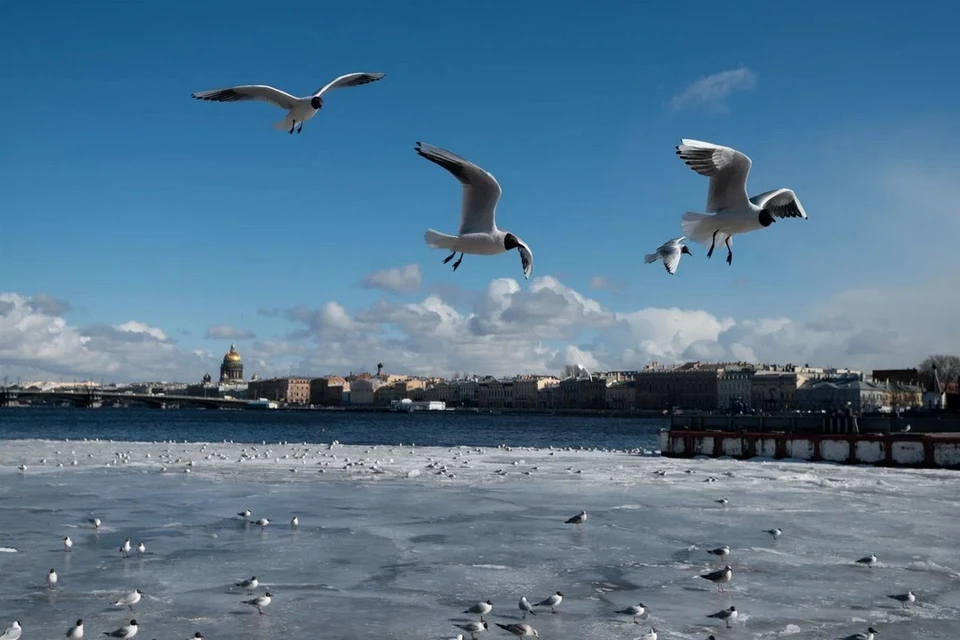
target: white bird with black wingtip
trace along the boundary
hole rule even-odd
[[[747,195],[746,185],[752,162],[748,156],[732,148],[698,140],[682,139],[676,150],[677,155],[694,171],[710,179],[705,214],[687,211],[682,217],[682,228],[684,236],[695,242],[711,246],[706,256],[710,258],[717,243],[724,243],[728,249],[727,263],[732,264],[733,253],[731,245],[733,236],[769,227],[778,219],[789,218],[807,218],[807,214],[796,195],[791,189],[783,188],[768,191],[751,198]]]
[[[901,603],[902,607],[905,608],[910,604],[914,603],[916,599],[915,593],[911,590],[904,594],[900,594],[888,595],[887,597],[895,600]]]
[[[535,616],[536,614],[533,609],[533,607],[526,597],[522,596],[519,602],[518,607],[523,614],[523,619],[525,619],[528,613]]]
[[[545,607],[549,606],[551,610],[551,613],[556,613],[556,607],[560,605],[563,600],[563,595],[559,590],[557,592],[540,602],[534,605],[538,607]]]
[[[876,555],[871,553],[867,556],[858,559],[855,563],[863,566],[872,567],[878,563],[878,559]]]
[[[463,613],[479,614],[481,622],[484,620],[484,615],[490,613],[493,608],[493,602],[489,600],[479,602],[462,612]]]
[[[272,601],[272,594],[266,591],[264,595],[248,600],[243,601],[243,603],[256,607],[259,613],[263,615],[263,608],[269,606]]]
[[[722,585],[728,583],[732,580],[732,569],[728,564],[722,568],[715,571],[700,575],[700,577],[712,582],[717,585],[718,591],[723,591]]]
[[[463,184],[461,207],[460,227],[457,236],[441,233],[431,228],[424,233],[425,242],[432,247],[447,250],[452,252],[442,263],[447,264],[459,251],[460,257],[453,265],[454,271],[459,267],[465,254],[492,256],[516,249],[520,255],[524,278],[529,279],[533,266],[533,256],[529,246],[512,233],[499,229],[496,224],[495,215],[497,205],[502,192],[500,186],[493,175],[461,157],[444,149],[422,142],[417,142],[416,151],[419,155],[447,170]]]
[[[586,522],[588,517],[587,512],[584,510],[578,514],[569,518],[565,522],[565,524],[575,524],[579,528]]]
[[[874,634],[878,633],[873,627],[869,627],[867,632],[860,632],[855,634],[849,635],[839,639],[840,640],[874,640]]]
[[[686,238],[682,236],[667,241],[663,244],[653,253],[645,255],[644,260],[645,264],[650,264],[662,259],[666,271],[673,276],[676,272],[683,254],[693,255],[683,242]]]
[[[132,619],[129,624],[122,627],[111,632],[104,632],[103,635],[104,635],[123,640],[129,640],[137,635],[139,627],[136,619]]]
[[[534,637],[539,638],[539,632],[530,625],[525,623],[516,623],[506,624],[496,623],[497,626],[509,632],[518,637]]]
[[[471,638],[475,639],[477,633],[488,631],[488,623],[485,621],[474,621],[461,625],[453,625],[470,634]]]
[[[223,102],[250,101],[262,101],[267,102],[288,111],[285,117],[274,124],[275,130],[301,133],[304,123],[314,117],[324,104],[324,97],[327,92],[335,89],[358,86],[377,81],[384,77],[384,73],[355,72],[343,75],[335,79],[308,96],[297,97],[268,85],[244,85],[228,88],[204,91],[191,94],[193,98],[200,100]]]
[[[127,606],[133,612],[133,605],[138,603],[142,599],[143,594],[139,588],[137,588],[133,592],[118,599],[114,604],[116,606]]]
[[[739,616],[735,606],[730,606],[730,607],[712,614],[709,614],[705,617],[724,620],[726,624],[726,628],[731,628],[731,622]]]
[[[618,614],[632,616],[634,624],[639,624],[638,617],[642,616],[646,612],[646,608],[642,603],[639,603],[615,612]]]
[[[73,544],[72,540],[69,536],[65,536],[63,540],[64,550],[65,552],[69,552],[72,550]]]

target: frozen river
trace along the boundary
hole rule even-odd
[[[291,444],[157,443],[9,440],[0,443],[0,631],[19,619],[25,640],[60,638],[77,618],[83,618],[91,639],[137,618],[142,639],[184,639],[199,631],[207,638],[387,638],[446,639],[459,633],[453,625],[477,618],[460,612],[482,599],[495,602],[484,639],[513,637],[493,624],[519,621],[518,599],[541,600],[559,590],[565,595],[556,615],[543,611],[528,620],[545,640],[631,640],[655,626],[661,639],[750,638],[836,638],[874,627],[879,639],[960,638],[960,522],[956,472],[727,460],[671,460],[624,451]],[[724,564],[704,551],[726,543],[734,578],[723,595],[697,575]],[[249,597],[231,584],[254,574],[275,597],[263,616],[240,602]],[[741,612],[731,630],[705,616],[732,605]],[[111,603],[137,587],[145,593],[134,614]],[[639,625],[614,612],[640,601],[650,613]],[[125,538],[146,543],[146,556],[122,558],[119,548]],[[264,531],[235,515],[246,508],[272,522]],[[916,591],[918,603],[905,610],[887,594]],[[563,522],[583,508],[590,516],[582,531]],[[880,558],[876,568],[857,567],[853,561],[872,552]],[[56,590],[47,590],[44,578],[51,567],[60,575]],[[763,531],[779,525],[785,534],[777,541]],[[61,538],[71,536],[73,552],[64,553]],[[103,520],[99,532],[86,522],[95,515]],[[301,526],[289,526],[295,513]]]

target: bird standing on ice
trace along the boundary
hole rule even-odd
[[[252,101],[256,100],[268,102],[288,111],[285,117],[274,125],[275,129],[293,134],[295,129],[297,133],[301,133],[304,122],[311,119],[323,106],[325,93],[334,89],[359,86],[380,80],[386,74],[378,73],[355,72],[343,75],[330,82],[309,96],[297,97],[267,85],[243,85],[230,88],[205,91],[190,94],[194,99],[221,102]]]
[[[63,538],[64,551],[67,552],[71,551],[73,544],[73,543],[69,536],[67,536]]]
[[[454,272],[459,266],[465,253],[476,255],[497,255],[513,249],[518,250],[525,279],[529,279],[533,265],[533,257],[530,248],[514,234],[496,228],[495,212],[502,190],[493,175],[468,161],[446,150],[426,143],[418,142],[415,150],[421,156],[446,169],[463,184],[460,228],[457,236],[447,235],[428,228],[424,235],[426,243],[435,248],[445,249],[453,252],[442,262],[447,264],[459,251],[460,257],[453,265]]]
[[[549,606],[551,610],[551,613],[556,613],[556,607],[560,605],[563,600],[563,594],[558,591],[557,592],[540,602],[535,604],[534,606],[541,607],[545,607]]]
[[[645,255],[644,261],[647,265],[662,259],[665,268],[668,273],[672,275],[676,273],[682,254],[693,255],[683,243],[686,238],[682,236],[668,241],[662,245],[653,253]]]
[[[6,629],[0,636],[0,640],[17,640],[21,637],[22,633],[22,629],[19,621],[14,621],[11,626]]]
[[[733,236],[768,227],[778,218],[808,218],[796,195],[791,189],[780,188],[749,198],[745,189],[752,162],[748,156],[732,148],[692,139],[682,139],[681,144],[676,147],[676,152],[685,163],[696,172],[710,178],[706,211],[709,215],[687,211],[682,218],[682,228],[685,236],[694,242],[711,245],[706,257],[710,258],[717,243],[724,242],[728,250],[727,264],[732,264],[732,251],[731,244]]]
[[[48,589],[55,589],[58,581],[58,576],[54,569],[51,568],[46,578]]]
[[[587,518],[587,514],[585,510],[578,514],[569,518],[565,522],[565,524],[575,524],[579,529],[586,522]]]
[[[69,640],[82,640],[84,633],[84,627],[82,619],[78,619],[75,625],[68,629],[65,635]]]

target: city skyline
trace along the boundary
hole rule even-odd
[[[495,3],[481,16],[438,2],[425,11],[353,2],[304,7],[297,16],[237,11],[218,1],[191,8],[148,5],[37,3],[0,3],[0,56],[11,62],[7,82],[13,96],[46,95],[48,100],[7,100],[0,123],[4,222],[0,287],[0,377],[194,381],[217,368],[231,341],[237,343],[248,371],[264,377],[369,370],[380,360],[396,371],[418,375],[473,371],[496,375],[555,372],[578,362],[591,369],[632,371],[652,361],[739,360],[873,368],[914,367],[930,353],[958,351],[954,328],[960,301],[952,292],[958,163],[948,145],[929,143],[955,137],[960,89],[949,84],[952,21],[893,2],[830,6],[830,20],[787,2],[755,15],[752,7],[574,6],[561,13],[532,4]],[[672,152],[682,136],[733,146],[752,157],[751,193],[788,185],[796,191],[811,218],[737,238],[733,266],[695,244],[674,277],[641,257],[680,232],[680,214],[703,209],[707,185]],[[519,278],[516,255],[467,260],[455,274],[422,240],[423,229],[456,227],[460,185],[412,151],[417,139],[444,146],[494,173],[504,190],[497,220],[530,243],[537,260],[529,283]],[[361,70],[387,73],[377,84],[336,94],[297,137],[273,131],[270,105],[199,103],[189,93],[239,83],[266,83],[304,94],[338,74]],[[683,34],[735,28],[752,33],[704,56]],[[815,32],[816,47],[782,47],[784,41],[806,42]],[[258,34],[240,45],[236,33]],[[436,52],[457,50],[454,61]]]

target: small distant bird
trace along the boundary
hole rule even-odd
[[[480,620],[483,621],[483,616],[491,611],[493,607],[493,602],[489,600],[477,603],[461,613],[480,614]]]
[[[707,553],[723,558],[730,554],[731,550],[729,546],[724,545],[717,548],[708,550]]]
[[[125,557],[129,557],[131,549],[131,542],[129,538],[126,538],[123,543],[120,549],[121,554]]]
[[[615,612],[622,615],[628,615],[633,617],[633,621],[635,624],[639,624],[638,617],[644,615],[645,611],[646,611],[645,606],[641,603],[639,603]]]
[[[72,539],[68,536],[63,538],[64,551],[67,552],[71,551],[73,544]]]
[[[250,600],[243,601],[243,603],[256,607],[259,613],[263,616],[263,608],[268,606],[272,600],[272,593],[267,592],[262,596],[257,597]]]
[[[259,526],[263,529],[268,525],[270,524],[270,521],[266,518],[262,518],[258,520],[257,520],[255,524]]]
[[[419,155],[447,170],[463,184],[461,207],[460,228],[456,236],[441,233],[429,228],[424,235],[426,243],[432,247],[447,250],[452,252],[442,263],[447,264],[459,251],[460,257],[453,265],[454,272],[460,265],[466,252],[475,255],[497,255],[513,249],[518,250],[525,279],[529,279],[533,266],[533,256],[529,246],[512,233],[499,229],[496,224],[495,217],[496,208],[502,192],[501,188],[494,176],[476,165],[451,152],[427,143],[417,142],[416,151]]]
[[[536,615],[534,611],[532,606],[525,596],[522,596],[520,600],[518,605],[519,609],[523,612],[523,618],[525,619],[527,614]]]
[[[298,516],[294,515],[290,523],[291,527],[295,528],[298,527],[299,523]]]
[[[714,501],[722,506],[727,506],[729,502],[730,501],[726,498],[722,498],[720,499]]]
[[[726,566],[718,570],[705,574],[701,574],[700,577],[716,584],[718,588],[718,591],[723,591],[722,584],[729,583],[732,579],[732,569],[728,564]]]
[[[58,581],[58,576],[54,569],[51,568],[46,578],[48,589],[54,589]]]
[[[878,563],[878,559],[876,555],[872,554],[856,560],[856,563],[862,565],[870,567],[874,566]]]
[[[648,632],[643,634],[634,640],[658,640],[658,635],[656,627],[651,627],[651,630]]]
[[[0,635],[0,640],[17,640],[21,637],[22,631],[19,621],[14,621],[11,626],[6,629],[2,635]]]
[[[146,550],[145,544],[141,541],[140,541],[137,546],[137,552],[140,556],[141,555],[145,554],[145,550]]]
[[[779,538],[783,532],[779,527],[774,528],[763,531],[769,534],[775,539]]]
[[[679,265],[682,254],[693,255],[683,242],[686,238],[682,236],[667,241],[663,244],[653,253],[645,255],[644,260],[646,264],[655,263],[658,259],[662,261],[667,272],[671,275],[675,274]]]
[[[684,235],[694,242],[711,245],[706,257],[711,257],[717,242],[725,243],[728,251],[727,263],[732,264],[733,254],[731,244],[733,236],[768,227],[779,218],[808,218],[795,192],[785,188],[777,189],[749,198],[747,194],[746,185],[752,162],[748,156],[732,148],[692,139],[682,139],[676,150],[677,155],[694,171],[710,179],[706,209],[707,214],[687,212],[682,216],[682,228]]]
[[[94,517],[94,518],[87,519],[95,529],[99,529],[102,523],[102,522],[98,517]]]
[[[133,610],[133,605],[137,604],[141,599],[143,594],[138,587],[135,591],[118,599],[114,604],[116,606],[128,606],[132,612]]]
[[[359,86],[380,80],[386,74],[378,73],[355,72],[343,75],[325,85],[312,94],[304,97],[296,97],[271,86],[263,85],[244,85],[223,89],[204,91],[191,94],[194,99],[222,102],[249,101],[264,101],[288,111],[283,119],[274,124],[275,130],[301,133],[304,123],[314,117],[324,105],[324,95],[334,89]]]
[[[726,628],[731,628],[731,622],[737,618],[738,614],[735,606],[730,606],[728,609],[722,610],[715,613],[707,615],[706,617],[724,620],[726,624]]]
[[[507,624],[495,623],[501,628],[509,632],[518,637],[523,637],[530,636],[539,638],[539,634],[538,631],[528,624],[524,623],[515,623]]]
[[[65,634],[68,640],[82,640],[84,633],[84,627],[82,619],[78,619],[74,625]]]
[[[488,631],[488,623],[485,621],[474,621],[461,625],[453,625],[470,634],[474,640],[477,633]]]
[[[578,514],[569,518],[564,522],[567,524],[574,524],[580,527],[586,522],[588,516],[585,510]]]
[[[866,633],[862,632],[843,637],[838,640],[874,640],[874,634],[878,633],[873,627],[869,627]]]
[[[889,598],[896,600],[901,603],[902,607],[906,608],[910,604],[914,603],[916,599],[915,593],[911,590],[904,594],[888,595]]]
[[[103,635],[121,639],[122,640],[128,640],[138,634],[138,624],[136,620],[132,619],[129,624],[114,631],[110,632],[104,632]]]
[[[244,511],[238,513],[237,515],[245,519],[249,519],[251,517],[252,513],[249,509],[245,509]]]
[[[194,637],[193,635],[193,640],[204,640],[204,639],[203,635],[199,632],[195,632]]]
[[[559,591],[540,602],[535,605],[539,607],[546,606],[550,607],[552,613],[556,613],[556,607],[560,605],[563,599],[563,594]]]
[[[248,594],[252,595],[254,589],[256,589],[259,584],[258,579],[253,575],[250,579],[244,580],[240,582],[235,583],[235,586],[247,589],[248,590]]]

